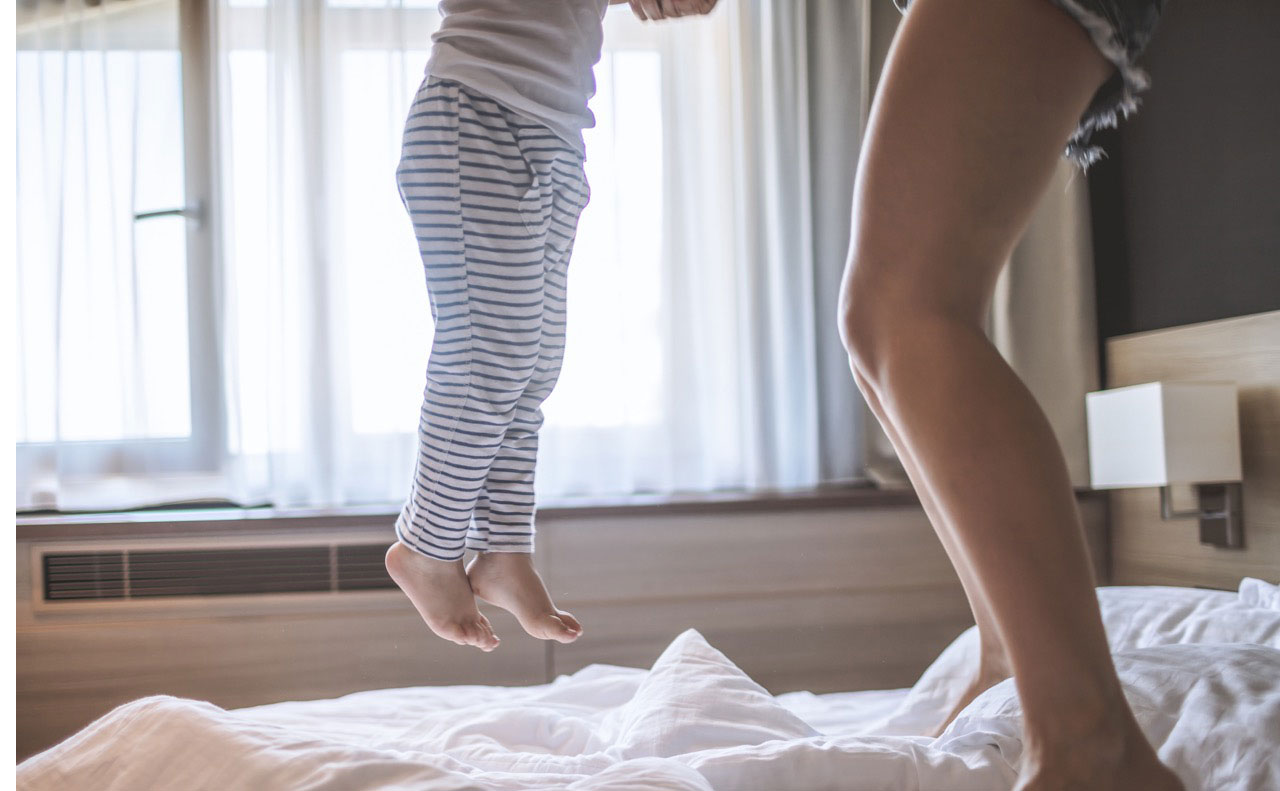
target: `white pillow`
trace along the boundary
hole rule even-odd
[[[1280,649],[1280,587],[1246,577],[1238,593],[1191,588],[1152,586],[1099,587],[1097,594],[1112,652],[1172,644],[1211,644],[1248,643]],[[896,711],[877,729],[877,733],[917,735],[937,726],[941,717],[951,710],[975,674],[980,651],[976,627],[971,627],[952,642],[923,674]]]
[[[1097,591],[1112,651],[1172,644],[1247,643],[1280,648],[1280,607],[1260,606],[1266,590],[1275,587],[1256,579],[1245,579],[1241,584],[1239,593],[1175,587],[1104,587]]]
[[[600,730],[609,752],[624,760],[649,756],[668,757],[703,750],[761,744],[770,740],[802,738],[818,735],[816,731],[774,700],[773,696],[733,664],[726,656],[712,646],[694,629],[679,635],[658,659],[629,702],[607,714]]]
[[[1280,585],[1274,585],[1259,579],[1247,578],[1242,581],[1239,591],[1240,602],[1249,606],[1280,610]]]

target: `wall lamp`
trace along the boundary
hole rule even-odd
[[[1159,487],[1162,519],[1198,518],[1201,544],[1227,548],[1243,548],[1242,482],[1237,386],[1233,383],[1156,382],[1088,393],[1086,401],[1091,482],[1095,489]],[[1198,502],[1197,507],[1178,511],[1173,505],[1173,487],[1193,486]]]

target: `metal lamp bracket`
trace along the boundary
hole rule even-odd
[[[1173,506],[1169,485],[1160,487],[1161,514],[1163,519],[1199,518],[1200,544],[1224,548],[1239,549],[1244,548],[1243,533],[1242,490],[1242,483],[1203,483],[1194,485],[1197,493],[1198,508],[1177,510]]]

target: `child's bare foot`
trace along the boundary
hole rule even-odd
[[[385,563],[388,573],[411,601],[430,629],[440,637],[458,644],[475,646],[487,652],[496,648],[499,642],[487,618],[479,612],[473,592],[461,560],[451,562],[436,560],[415,552],[398,541],[386,552]]]
[[[556,608],[540,576],[534,567],[531,553],[488,552],[478,555],[466,570],[472,587],[477,596],[512,613],[527,633],[537,638],[570,643],[582,634],[582,627],[572,615]]]

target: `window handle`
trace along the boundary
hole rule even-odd
[[[203,220],[203,208],[202,204],[197,205],[134,213],[133,218],[135,222],[165,217],[180,216],[199,223]]]

